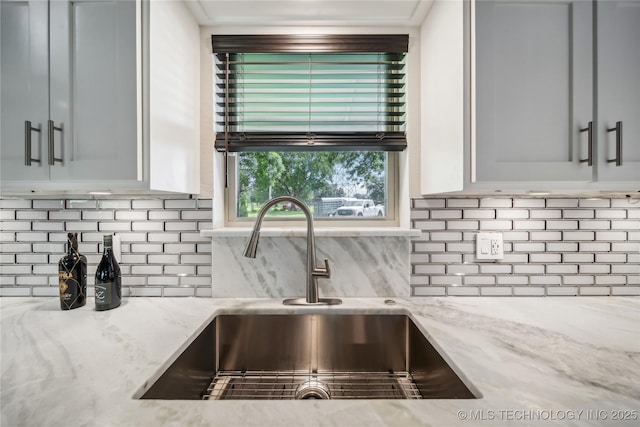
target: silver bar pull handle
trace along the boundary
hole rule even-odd
[[[41,132],[40,127],[33,127],[31,121],[25,121],[25,166],[31,166],[32,162],[40,163],[42,161],[39,159],[32,158],[32,147],[31,132]]]
[[[615,162],[616,167],[622,165],[622,121],[617,121],[614,128],[607,129],[607,133],[608,132],[616,131],[616,157],[613,159],[608,159],[606,162],[611,163]]]
[[[53,120],[49,120],[48,123],[48,164],[52,166],[55,165],[55,162],[63,162],[63,158],[56,158],[54,151],[55,147],[54,136],[54,131],[58,131],[62,132],[63,130],[62,126],[56,127]]]
[[[587,159],[580,159],[580,163],[588,162],[587,163],[588,167],[593,165],[593,123],[594,122],[590,121],[587,127],[579,130],[580,132],[581,133],[587,131],[588,133],[588,154]]]

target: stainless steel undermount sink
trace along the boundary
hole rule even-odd
[[[227,399],[472,399],[477,397],[446,362],[420,331],[408,315],[399,314],[226,314],[217,316],[151,385],[145,384],[136,396],[142,399],[222,400]]]

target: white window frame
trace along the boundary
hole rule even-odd
[[[387,227],[398,226],[398,178],[399,152],[387,152],[385,184],[386,190],[385,218],[369,217],[345,219],[314,217],[314,225],[332,227]],[[238,156],[229,152],[228,187],[225,192],[225,226],[230,227],[234,226],[245,227],[253,224],[256,218],[246,217],[237,217],[237,168]],[[285,218],[276,220],[267,216],[264,221],[268,226],[277,227],[284,227],[304,221],[302,218]]]
[[[363,234],[357,232],[353,235],[405,235],[411,224],[410,217],[410,201],[411,195],[419,196],[419,178],[411,179],[410,168],[414,175],[420,173],[420,49],[420,29],[415,27],[385,27],[385,32],[408,33],[410,37],[410,47],[406,63],[407,77],[406,103],[407,113],[407,150],[392,154],[396,159],[393,173],[387,172],[388,177],[392,175],[395,182],[388,184],[387,198],[395,204],[393,210],[389,208],[389,218],[372,222],[368,219],[319,221],[314,218],[314,224],[317,231],[324,229],[325,234],[345,236],[349,229],[356,230],[361,229]],[[284,31],[275,27],[201,27],[202,55],[207,59],[202,70],[202,91],[209,94],[202,104],[203,143],[209,146],[208,150],[213,160],[211,166],[213,178],[211,189],[213,201],[213,229],[236,228],[247,228],[253,225],[253,218],[244,219],[229,215],[229,206],[235,208],[235,201],[230,199],[229,194],[236,189],[225,188],[225,175],[224,154],[213,150],[215,111],[215,88],[214,57],[211,51],[211,36],[217,34],[266,34],[311,33],[315,34],[352,33],[356,34],[379,33],[381,28],[373,27],[314,27],[292,27]],[[274,228],[297,226],[303,227],[305,223],[303,219],[290,219],[286,220],[271,220],[263,222],[263,227]]]

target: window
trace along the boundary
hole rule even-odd
[[[404,60],[408,42],[407,35],[375,36],[213,36],[213,48],[216,59],[216,149],[224,153],[230,194],[231,217],[241,218],[254,216],[262,203],[274,196],[287,195],[299,198],[309,205],[317,219],[388,219],[394,216],[396,152],[406,148],[405,123],[405,89]],[[295,207],[286,204],[270,211],[270,215],[283,218],[303,215]],[[360,207],[341,209],[344,204],[360,201]]]

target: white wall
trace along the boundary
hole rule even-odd
[[[422,151],[421,156],[421,193],[426,194],[459,191],[463,189],[464,173],[464,52],[463,44],[464,38],[463,1],[435,1],[432,6],[420,30],[421,68],[420,114]]]
[[[211,44],[211,36],[217,34],[375,34],[383,31],[390,34],[409,34],[409,55],[407,63],[407,136],[408,148],[400,155],[399,192],[399,225],[404,228],[409,226],[410,197],[419,197],[421,193],[419,184],[420,168],[420,41],[418,28],[404,27],[384,27],[383,29],[374,27],[200,27],[201,55],[201,148],[202,166],[201,197],[214,197],[214,227],[224,226],[224,180],[222,156],[214,151],[212,147],[215,137],[213,92],[214,90],[213,59]]]
[[[150,7],[150,48],[149,67],[154,71],[150,74],[149,91],[150,95],[149,104],[150,138],[153,142],[153,148],[149,154],[154,167],[150,172],[150,184],[152,189],[174,190],[178,191],[186,187],[189,192],[197,194],[200,190],[200,169],[188,165],[200,165],[197,158],[199,139],[200,79],[199,74],[200,52],[198,46],[199,26],[183,2],[151,2]],[[192,142],[193,146],[187,148],[186,144]],[[182,184],[176,188],[177,182]]]

